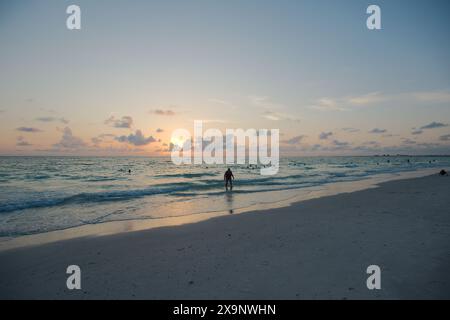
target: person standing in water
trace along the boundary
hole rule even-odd
[[[228,183],[230,183],[230,186],[231,190],[233,188],[232,179],[234,179],[234,176],[230,168],[228,168],[224,175],[225,186],[228,191]]]

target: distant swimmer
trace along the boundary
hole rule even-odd
[[[439,175],[444,176],[448,176],[448,172],[446,170],[442,169],[439,173]]]
[[[230,168],[228,168],[224,175],[225,186],[228,191],[228,183],[230,183],[230,187],[232,190],[233,186],[232,181],[234,178],[234,176]]]
[[[131,174],[131,169],[130,170],[129,168],[128,173]]]

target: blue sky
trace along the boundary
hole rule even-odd
[[[279,128],[282,135],[284,153],[301,155],[330,154],[417,153],[450,153],[450,74],[449,19],[450,5],[449,1],[361,1],[357,0],[337,1],[258,1],[254,0],[208,1],[98,1],[0,1],[0,154],[162,154],[167,147],[172,129],[183,127],[191,130],[194,119],[202,119],[219,128]],[[82,30],[70,31],[66,28],[66,7],[71,4],[80,5],[82,13]],[[382,15],[382,30],[371,31],[366,28],[366,8],[371,4],[380,5]]]

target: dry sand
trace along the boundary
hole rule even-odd
[[[287,207],[216,218],[193,224],[96,237],[87,237],[0,252],[0,298],[78,299],[111,298],[180,299],[388,299],[450,298],[450,177],[433,176],[384,183],[378,188],[305,201]],[[70,291],[66,288],[66,267],[72,264],[80,265],[82,273],[82,289]],[[373,263],[381,268],[381,290],[368,290],[366,286],[366,268]]]

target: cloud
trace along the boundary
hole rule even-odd
[[[262,116],[264,118],[268,120],[275,121],[287,120],[288,121],[300,121],[300,119],[287,114],[277,112],[269,111],[265,111]]]
[[[171,145],[167,145],[165,142],[163,145],[164,148],[158,148],[154,151],[160,153],[165,153],[173,151],[175,149],[175,145],[172,143],[169,144]]]
[[[398,104],[419,102],[420,103],[426,102],[427,103],[446,103],[450,102],[450,91],[427,91],[425,92],[405,92],[401,93],[387,94],[380,92],[374,92],[360,95],[339,97],[332,98],[328,97],[323,97],[316,100],[308,107],[317,110],[334,111],[345,111],[350,110],[354,107],[361,107],[388,102],[394,102]]]
[[[114,139],[120,142],[127,143],[137,146],[143,146],[158,141],[152,136],[146,137],[142,134],[141,130],[136,130],[136,134],[131,134],[127,136],[124,135],[122,136],[117,137]]]
[[[258,96],[252,95],[248,97],[250,101],[251,104],[256,107],[264,109],[273,110],[284,109],[285,107],[283,104],[272,101],[270,97],[266,96]]]
[[[349,127],[345,127],[347,128],[342,128],[341,130],[346,132],[353,133],[360,132],[360,129],[353,128]]]
[[[349,109],[340,106],[340,102],[335,99],[325,97],[323,98],[317,99],[313,104],[309,106],[309,108],[322,111],[328,111],[326,110],[333,111],[344,111]]]
[[[157,133],[161,133],[165,131],[164,130],[160,128],[159,127],[156,131]]]
[[[378,134],[382,133],[386,133],[388,131],[385,129],[375,128],[371,130],[370,129],[369,133]]]
[[[277,121],[281,120],[281,118],[280,117],[275,114],[277,113],[266,111],[268,112],[266,112],[261,116],[264,118],[268,120]]]
[[[86,146],[86,144],[82,139],[75,136],[73,136],[72,131],[69,127],[65,127],[62,132],[63,132],[63,134],[59,142],[53,145],[54,148],[63,149],[78,149]]]
[[[365,144],[363,145],[374,146],[380,146],[379,142],[375,141],[368,141],[362,144]]]
[[[439,137],[439,140],[444,141],[450,141],[450,134],[445,134],[447,135],[443,135]]]
[[[106,120],[105,121],[104,123],[113,127],[118,128],[131,128],[133,121],[132,117],[128,116],[123,116],[122,118],[118,119],[117,119],[113,116],[112,116]]]
[[[211,124],[213,123],[224,124],[229,122],[225,120],[215,119],[202,119],[203,124]]]
[[[382,137],[386,138],[393,137],[397,137],[400,135],[398,134],[386,134],[382,135]]]
[[[16,144],[16,146],[31,146],[33,145],[25,141],[18,141]]]
[[[40,117],[35,119],[36,121],[45,122],[60,122],[64,124],[68,124],[69,122],[69,121],[63,118],[59,118],[48,116],[50,117]]]
[[[433,122],[429,124],[421,127],[420,129],[432,129],[446,127],[448,126],[448,124],[444,124],[439,122]]]
[[[374,92],[363,95],[355,96],[350,96],[339,98],[335,98],[323,97],[316,100],[308,108],[319,110],[326,111],[345,111],[350,110],[350,106],[365,106],[386,100],[382,94],[378,92]]]
[[[279,110],[287,109],[285,105],[272,101],[270,97],[266,96],[257,96],[253,95],[248,97],[251,105],[263,111],[261,116],[267,120],[276,121],[284,120],[291,121],[301,121],[297,117],[278,111]]]
[[[320,132],[319,139],[322,140],[326,140],[331,136],[334,134],[331,132],[322,132],[321,134]]]
[[[411,145],[412,144],[416,144],[417,142],[408,138],[404,138],[403,140],[403,144]]]
[[[301,120],[294,115],[282,112],[282,110],[288,109],[286,106],[280,103],[273,102],[270,97],[266,96],[249,96],[250,104],[263,112],[261,116],[262,117],[267,120],[274,121],[283,121],[281,120],[290,121],[295,121],[297,122]]]
[[[383,146],[379,141],[367,141],[360,143],[353,143],[344,141],[334,140],[327,144],[319,145],[318,144],[312,145],[305,143],[290,146],[281,144],[280,149],[281,154],[290,155],[294,156],[311,154],[312,155],[352,155],[356,156],[361,155],[388,154],[404,154],[417,155],[446,154],[450,154],[450,144],[447,142],[450,141],[450,134],[441,137],[441,143],[420,143],[417,141],[403,137],[398,145]]]
[[[107,134],[100,134],[99,137],[102,138],[113,138],[116,136],[113,134],[105,133]]]
[[[42,130],[36,128],[30,127],[20,127],[16,129],[18,131],[30,133],[33,133],[42,132]]]
[[[377,103],[386,100],[386,96],[384,96],[379,92],[374,92],[363,95],[350,97],[346,99],[347,102],[352,105],[358,106],[362,106]]]
[[[152,113],[156,115],[165,116],[175,116],[175,112],[171,110],[167,109],[166,110],[160,109],[154,109],[156,110],[151,110],[150,113]]]
[[[342,141],[337,140],[333,140],[332,144],[333,142],[333,146],[334,145],[338,147],[345,147],[350,145],[350,143]]]
[[[238,107],[238,106],[228,101],[221,99],[216,98],[212,98],[208,100],[208,101],[215,104],[219,104],[228,108],[237,109]]]
[[[423,130],[418,129],[413,131],[412,130],[412,135],[419,135],[423,133]]]
[[[116,136],[117,135],[106,133],[106,134],[104,133],[92,138],[91,139],[92,144],[93,142],[94,147],[99,147],[100,144],[104,142],[111,142]]]
[[[306,136],[304,135],[299,135],[287,140],[284,140],[281,142],[287,144],[292,145],[299,144]]]
[[[29,143],[23,138],[25,137],[20,136],[18,137],[17,138],[16,146],[31,146],[33,145]]]
[[[92,139],[91,137],[91,142],[92,142],[94,146],[98,146],[103,140],[101,138],[97,137],[93,137]]]

